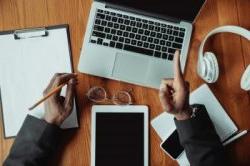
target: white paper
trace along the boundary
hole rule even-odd
[[[71,66],[67,33],[66,28],[49,30],[49,36],[47,37],[30,38],[28,39],[14,40],[13,34],[0,35],[0,83],[4,124],[6,137],[16,136],[27,114],[29,113],[28,108],[33,105],[36,101],[42,97],[43,90],[44,90],[55,73],[71,72]],[[71,128],[78,127],[77,115],[75,107],[70,116],[61,127],[66,128]],[[42,104],[32,111],[31,114],[37,117],[42,118],[44,114],[44,108]]]
[[[166,113],[168,112],[163,112],[162,114],[151,121],[151,124],[154,129],[159,136],[162,140],[166,140],[176,129],[176,127],[173,118],[174,120],[174,116],[170,114]]]

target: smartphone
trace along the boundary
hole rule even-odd
[[[175,160],[178,159],[179,156],[184,152],[184,148],[181,145],[179,141],[179,138],[177,130],[176,130],[163,142],[162,142],[160,146],[164,152],[168,155],[173,159]]]

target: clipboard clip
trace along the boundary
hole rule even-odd
[[[42,37],[46,37],[50,34],[49,33],[46,28],[36,28],[34,29],[28,29],[18,30],[14,31],[14,39],[17,40],[24,39],[33,38]]]

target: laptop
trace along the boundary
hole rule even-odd
[[[173,78],[173,64],[174,54],[176,50],[180,50],[181,54],[180,59],[182,72],[184,72],[192,30],[192,24],[206,0],[193,1],[193,0],[130,0],[94,0],[92,5],[87,26],[80,58],[78,66],[78,70],[83,73],[126,82],[153,88],[159,88],[162,78]]]

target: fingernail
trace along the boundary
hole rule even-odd
[[[69,84],[74,84],[76,82],[75,79],[76,78],[73,78],[69,80]]]
[[[162,83],[160,85],[160,90],[166,90],[166,85]]]
[[[161,83],[162,84],[166,84],[166,80],[162,80]]]

